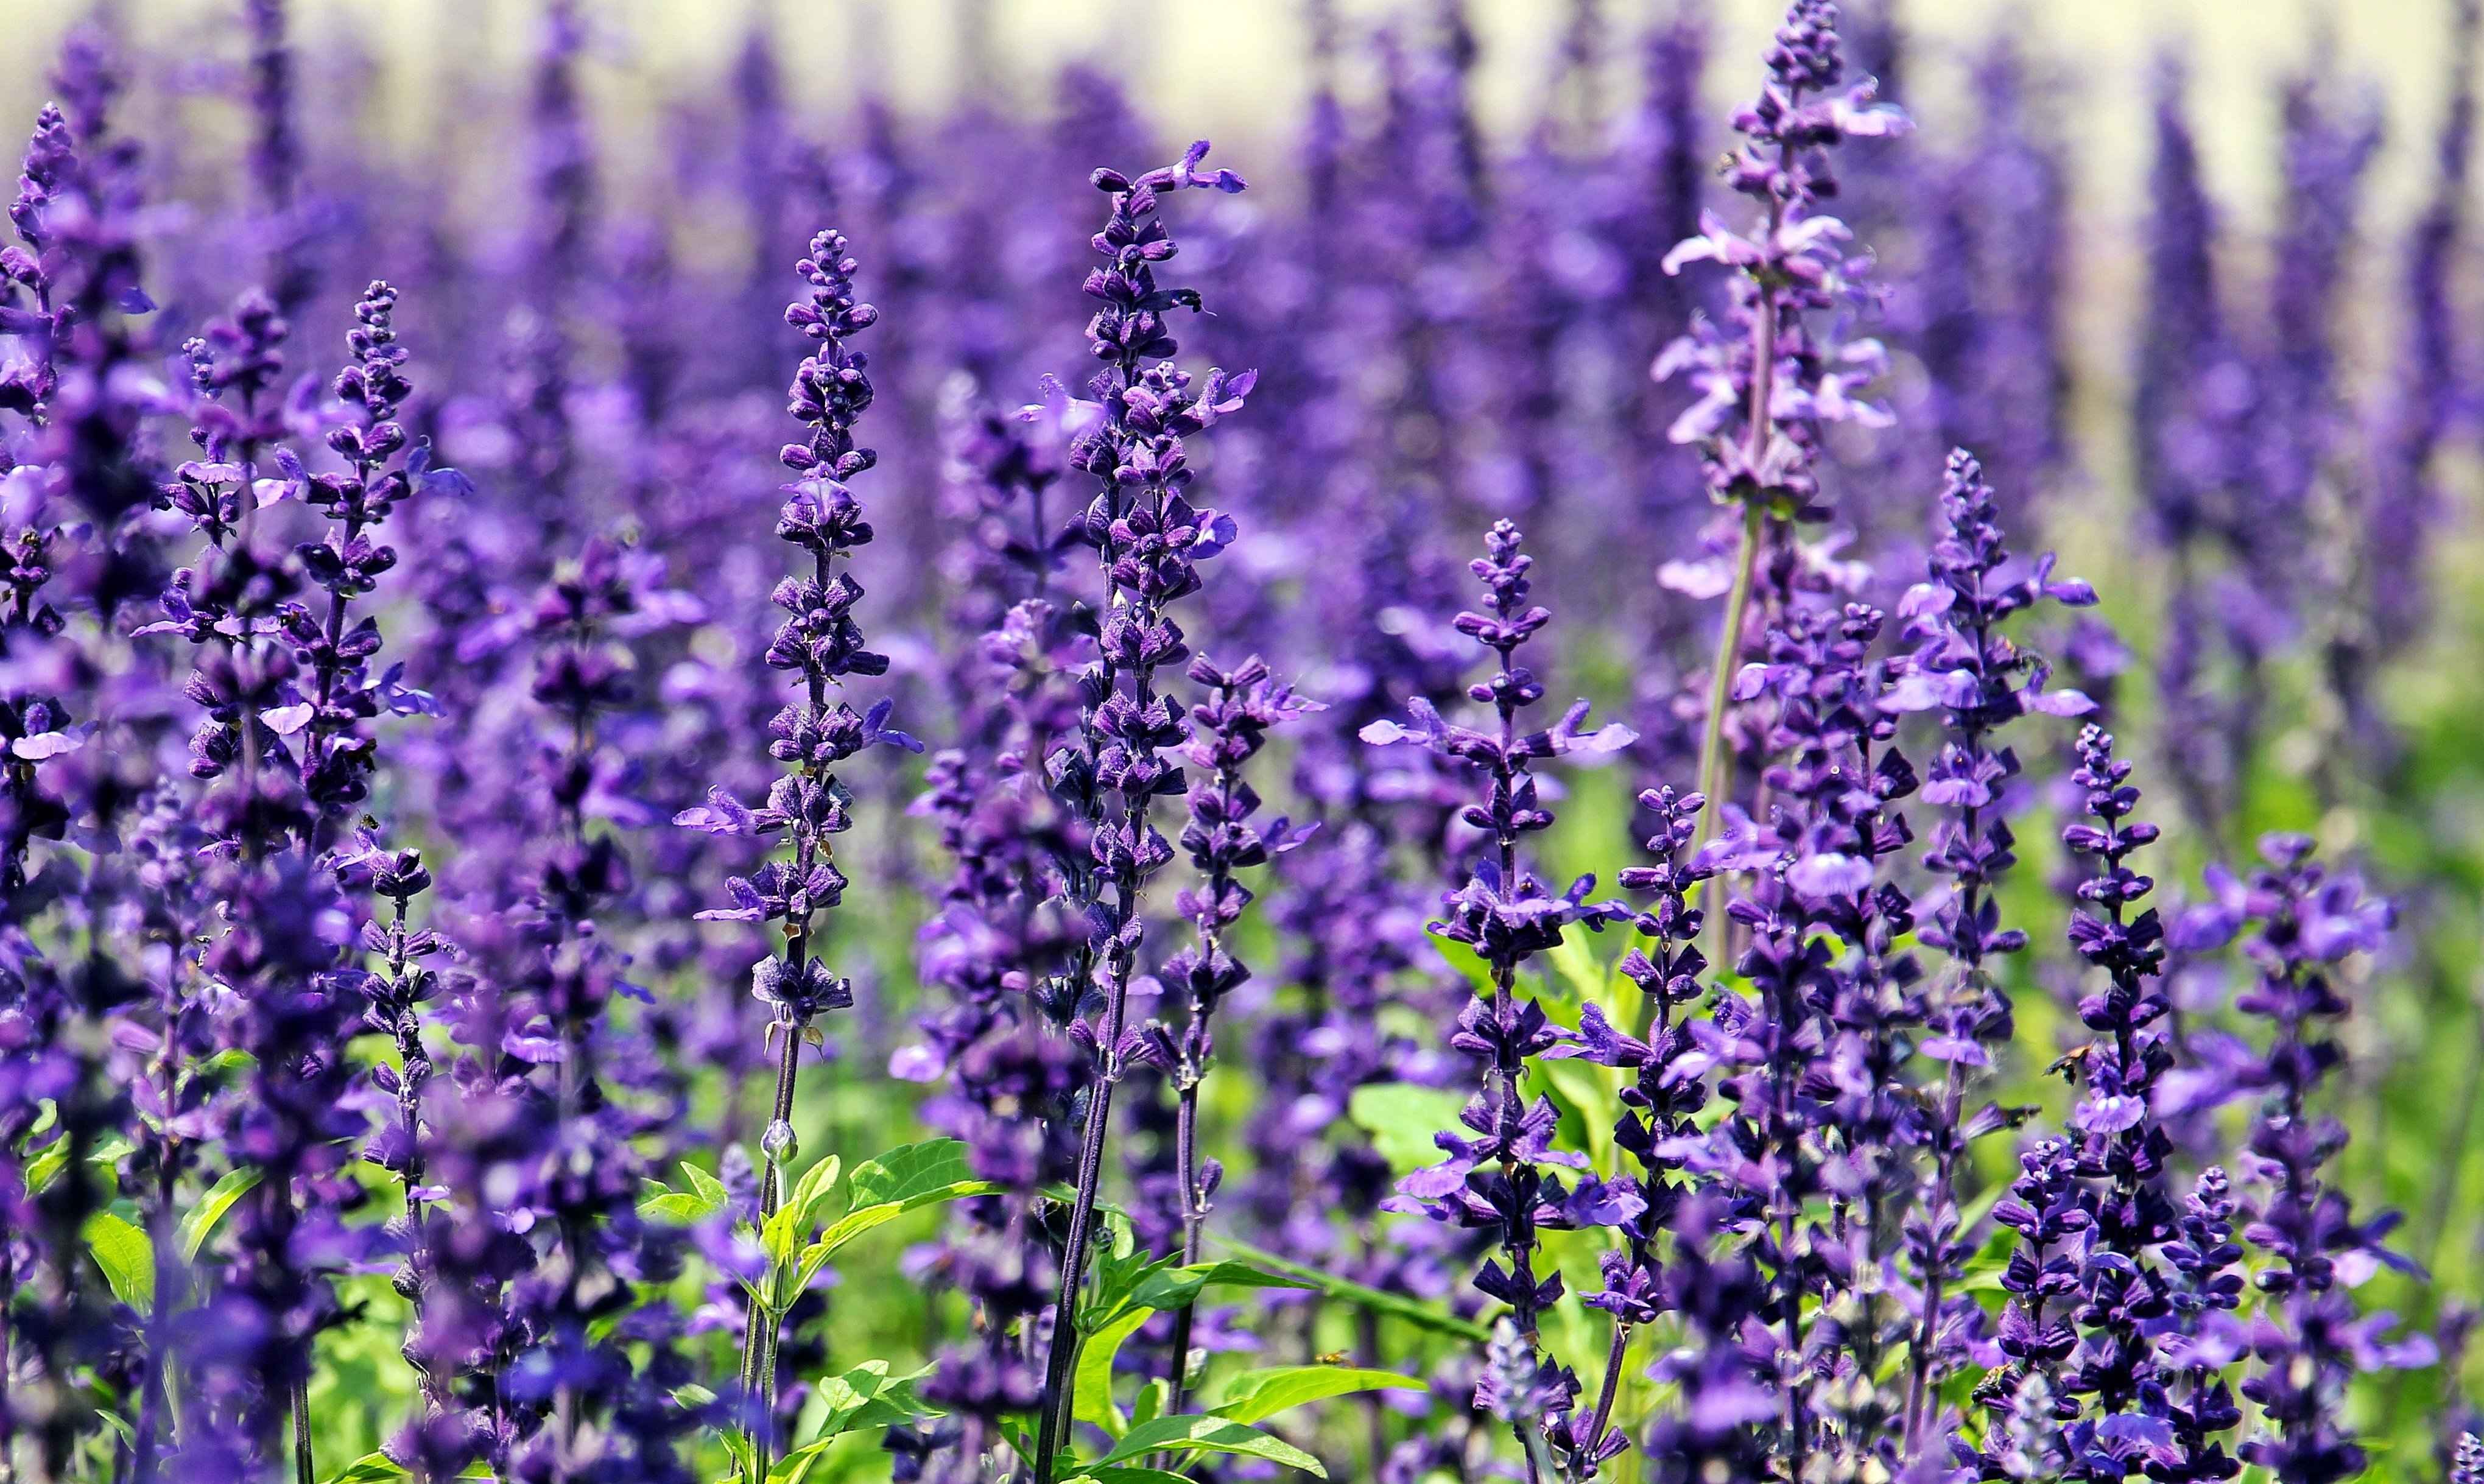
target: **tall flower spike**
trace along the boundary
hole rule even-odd
[[[1836,0],[1795,0],[1765,56],[1769,73],[1757,99],[1736,112],[1734,126],[1743,137],[1729,173],[1734,189],[1760,202],[1763,215],[1740,233],[1714,212],[1702,211],[1700,234],[1678,243],[1663,260],[1667,273],[1705,259],[1734,270],[1724,328],[1695,312],[1688,333],[1670,343],[1651,370],[1658,381],[1686,375],[1701,399],[1674,420],[1670,440],[1699,445],[1711,498],[1741,514],[1741,532],[1712,680],[1697,788],[1707,801],[1702,834],[1714,838],[1730,790],[1723,728],[1764,539],[1797,520],[1822,518],[1815,466],[1822,424],[1845,419],[1884,427],[1890,415],[1854,394],[1878,374],[1885,358],[1877,340],[1844,338],[1844,324],[1877,299],[1867,256],[1848,256],[1842,245],[1852,235],[1842,221],[1813,210],[1835,187],[1824,151],[1849,137],[1894,137],[1913,127],[1904,111],[1878,99],[1872,80],[1845,86]]]
[[[1556,897],[1526,868],[1519,850],[1524,837],[1552,825],[1531,768],[1537,759],[1606,757],[1636,739],[1619,722],[1583,733],[1588,703],[1578,701],[1547,731],[1521,733],[1520,714],[1544,699],[1545,687],[1516,657],[1552,616],[1529,600],[1531,565],[1516,526],[1502,520],[1486,536],[1486,554],[1469,565],[1485,589],[1488,608],[1459,613],[1455,627],[1496,657],[1497,670],[1469,688],[1469,700],[1490,708],[1496,725],[1490,732],[1454,725],[1418,699],[1410,726],[1386,720],[1365,725],[1361,736],[1375,746],[1414,742],[1482,775],[1484,798],[1464,811],[1463,820],[1485,837],[1486,850],[1458,890],[1445,895],[1434,933],[1467,946],[1490,974],[1490,994],[1477,993],[1461,1013],[1451,1044],[1483,1064],[1483,1089],[1460,1116],[1472,1140],[1444,1131],[1435,1137],[1447,1159],[1405,1178],[1388,1209],[1410,1210],[1491,1233],[1499,1255],[1485,1260],[1473,1282],[1484,1295],[1508,1305],[1529,1383],[1518,1387],[1506,1356],[1489,1364],[1474,1404],[1508,1420],[1533,1471],[1536,1450],[1550,1441],[1571,1444],[1562,1466],[1572,1478],[1584,1478],[1608,1452],[1601,1436],[1585,1437],[1568,1426],[1578,1388],[1567,1369],[1545,1362],[1537,1371],[1539,1317],[1564,1291],[1559,1274],[1536,1274],[1540,1230],[1621,1224],[1644,1211],[1646,1200],[1628,1176],[1604,1183],[1586,1172],[1573,1190],[1546,1166],[1584,1169],[1584,1157],[1552,1149],[1557,1112],[1546,1095],[1528,1103],[1520,1088],[1526,1063],[1571,1038],[1549,1023],[1539,1003],[1518,1001],[1517,971],[1527,958],[1560,945],[1567,926],[1601,927],[1630,914],[1621,904],[1588,902],[1595,878],[1584,876]]]
[[[2176,1239],[2163,1247],[2164,1261],[2176,1275],[2170,1296],[2172,1324],[2158,1327],[2158,1382],[2164,1389],[2164,1417],[2172,1437],[2152,1474],[2164,1484],[2219,1484],[2240,1472],[2241,1464],[2228,1455],[2220,1436],[2239,1426],[2243,1417],[2224,1373],[2248,1347],[2247,1331],[2235,1316],[2244,1296],[2243,1248],[2232,1240],[2237,1208],[2225,1170],[2212,1166],[2200,1174],[2178,1220]]]
[[[2106,986],[2077,1003],[2079,1018],[2096,1038],[2060,1065],[2083,1093],[2069,1118],[2081,1179],[2093,1182],[2088,1194],[2090,1260],[2080,1274],[2078,1322],[2088,1333],[2060,1387],[2068,1396],[2093,1395],[2098,1416],[2075,1423],[2069,1440],[2074,1458],[2135,1462],[2134,1412],[2153,1396],[2157,1383],[2152,1329],[2173,1309],[2168,1285],[2153,1254],[2175,1235],[2176,1215],[2162,1186],[2174,1143],[2154,1116],[2155,1089],[2175,1061],[2166,1023],[2173,1008],[2157,978],[2163,959],[2162,931],[2153,907],[2129,915],[2154,883],[2126,864],[2130,855],[2158,837],[2155,825],[2132,820],[2139,791],[2126,783],[2131,765],[2113,758],[2113,738],[2090,724],[2077,740],[2081,767],[2072,773],[2092,823],[2068,825],[2063,839],[2073,853],[2095,856],[2099,870],[2078,885],[2069,937],[2082,958],[2105,973]]]
[[[2315,1111],[2311,1101],[2345,1053],[2323,1028],[2349,1012],[2337,982],[2349,958],[2382,948],[2393,917],[2389,904],[2365,897],[2360,879],[2315,861],[2309,838],[2273,833],[2259,842],[2263,865],[2245,881],[2212,869],[2213,901],[2186,914],[2176,936],[2186,950],[2211,947],[2246,924],[2253,930],[2242,945],[2254,980],[2233,1002],[2237,1011],[2268,1020],[2273,1031],[2263,1055],[2209,1031],[2194,1034],[2191,1049],[2200,1065],[2166,1078],[2162,1098],[2174,1111],[2198,1111],[2250,1093],[2261,1099],[2247,1141],[2255,1175],[2269,1186],[2242,1233],[2271,1260],[2254,1278],[2264,1297],[2249,1327],[2249,1350],[2263,1363],[2240,1388],[2265,1414],[2271,1430],[2242,1444],[2238,1456],[2285,1479],[2327,1484],[2361,1471],[2366,1455],[2347,1428],[2339,1407],[2347,1381],[2358,1371],[2430,1365],[2439,1353],[2429,1336],[2386,1337],[2397,1319],[2385,1311],[2362,1316],[2345,1289],[2384,1265],[2412,1273],[2416,1265],[2383,1245],[2399,1219],[2393,1211],[2358,1224],[2347,1196],[2324,1178],[2324,1169],[2347,1141],[2336,1119]]]
[[[1184,756],[1201,776],[1190,795],[1190,820],[1179,841],[1202,878],[1198,888],[1181,891],[1176,904],[1197,931],[1197,941],[1167,959],[1161,979],[1184,993],[1186,1015],[1177,1039],[1168,1037],[1158,1055],[1170,1067],[1177,1101],[1175,1139],[1182,1207],[1182,1258],[1185,1265],[1199,1262],[1209,1200],[1222,1176],[1221,1164],[1201,1156],[1198,1138],[1199,1093],[1213,1053],[1212,1019],[1224,997],[1248,980],[1250,969],[1229,951],[1229,932],[1255,897],[1237,878],[1238,871],[1259,866],[1302,844],[1315,826],[1296,830],[1281,816],[1263,831],[1251,823],[1261,802],[1244,770],[1265,744],[1267,729],[1326,708],[1274,681],[1265,663],[1255,655],[1228,671],[1202,655],[1193,661],[1187,675],[1208,692],[1192,710],[1192,738]],[[1174,1413],[1185,1395],[1195,1306],[1187,1304],[1175,1313],[1172,1352]]]
[[[760,960],[752,969],[753,993],[772,1010],[769,1039],[782,1038],[757,1196],[763,1221],[778,1208],[797,1144],[791,1124],[800,1054],[818,1014],[852,1006],[853,988],[816,956],[817,913],[839,904],[849,881],[834,862],[833,837],[851,828],[850,796],[835,769],[876,742],[922,750],[915,739],[887,726],[890,702],[858,714],[842,694],[847,677],[884,675],[889,660],[868,650],[852,612],[864,590],[837,562],[874,538],[858,499],[845,482],[873,467],[877,455],[855,443],[854,427],[875,397],[866,356],[848,341],[877,322],[878,310],[856,297],[846,237],[830,229],[816,236],[798,267],[811,291],[786,309],[785,319],[814,343],[789,389],[789,413],[811,429],[808,437],[780,450],[782,464],[802,476],[788,484],[775,533],[810,556],[810,572],[781,580],[772,598],[788,614],[766,652],[769,665],[797,674],[800,695],[778,712],[770,726],[770,755],[792,769],[755,808],[716,787],[709,804],[679,813],[674,823],[727,834],[786,837],[791,852],[727,883],[735,905],[699,912],[700,919],[781,924],[786,951]],[[772,1398],[774,1333],[754,1303],[749,1315],[742,1384],[745,1397]],[[763,1475],[773,1438],[753,1437]]]
[[[1895,747],[1896,721],[1884,710],[1889,662],[1870,657],[1886,616],[1868,605],[1795,607],[1768,631],[1766,661],[1746,666],[1735,688],[1740,700],[1774,700],[1763,745],[1773,759],[1761,783],[1773,804],[1769,823],[1745,845],[1712,844],[1714,861],[1760,866],[1750,888],[1723,907],[1750,937],[1736,966],[1753,992],[1719,994],[1704,1031],[1716,1060],[1734,1069],[1719,1086],[1736,1110],[1714,1127],[1694,1159],[1758,1229],[1751,1252],[1771,1295],[1763,1329],[1780,1363],[1776,1444],[1794,1476],[1811,1466],[1869,1470],[1904,1405],[1862,1377],[1832,1390],[1845,1422],[1833,1427],[1817,1398],[1850,1329],[1865,1374],[1876,1377],[1888,1320],[1881,1312],[1883,1216],[1902,1207],[1910,1172],[1882,1152],[1892,1131],[1909,1123],[1897,1073],[1908,1029],[1921,1020],[1920,970],[1896,946],[1913,925],[1910,901],[1880,870],[1912,837],[1894,805],[1916,789],[1914,769]],[[1825,1225],[1806,1218],[1815,1199],[1833,1213]]]
[[[1199,384],[1171,358],[1178,349],[1166,317],[1174,308],[1201,309],[1197,289],[1159,287],[1153,270],[1178,251],[1156,213],[1162,196],[1195,186],[1238,193],[1245,183],[1230,171],[1202,169],[1209,145],[1202,140],[1173,165],[1131,178],[1105,168],[1090,179],[1111,201],[1105,227],[1091,242],[1108,262],[1087,275],[1084,291],[1100,305],[1086,327],[1090,352],[1103,365],[1087,385],[1093,400],[1075,402],[1056,384],[1051,415],[1073,429],[1068,463],[1103,482],[1079,524],[1098,555],[1106,589],[1095,662],[1083,674],[1080,733],[1046,761],[1056,790],[1088,827],[1091,858],[1066,882],[1065,902],[1088,921],[1088,941],[1061,981],[1047,987],[1048,1010],[1095,1059],[1095,1079],[1086,1098],[1078,1175],[1066,1238],[1034,1467],[1038,1484],[1051,1484],[1058,1445],[1066,1436],[1076,1345],[1075,1298],[1090,1253],[1114,1087],[1148,1039],[1126,1020],[1129,990],[1145,927],[1140,910],[1144,889],[1174,852],[1149,821],[1154,797],[1185,792],[1185,774],[1168,753],[1188,736],[1182,714],[1156,687],[1156,671],[1190,655],[1168,607],[1200,587],[1199,564],[1228,548],[1237,532],[1231,517],[1192,504],[1185,494],[1195,477],[1183,443],[1242,407],[1257,377],[1214,369]]]
[[[1623,1245],[1601,1257],[1605,1287],[1582,1301],[1612,1315],[1613,1333],[1597,1405],[1589,1415],[1574,1417],[1565,1452],[1598,1460],[1618,1451],[1624,1440],[1607,1429],[1634,1327],[1650,1323],[1673,1305],[1660,1255],[1662,1233],[1677,1228],[1692,1185],[1673,1178],[1685,1164],[1681,1142],[1696,1135],[1694,1117],[1707,1101],[1710,1056],[1699,1045],[1687,1016],[1676,1014],[1702,993],[1699,978],[1708,965],[1695,944],[1703,915],[1688,899],[1714,871],[1701,856],[1686,857],[1703,801],[1698,795],[1679,796],[1669,787],[1640,794],[1639,803],[1657,822],[1644,847],[1657,865],[1624,869],[1617,879],[1625,889],[1656,894],[1632,924],[1650,946],[1629,950],[1618,967],[1651,1001],[1645,1039],[1622,1034],[1593,1003],[1583,1009],[1579,1039],[1546,1051],[1548,1060],[1576,1057],[1628,1071],[1612,1141],[1642,1168],[1636,1183],[1644,1207],[1616,1225]]]
[[[2094,704],[2076,690],[2044,691],[2050,668],[1998,632],[2003,621],[2047,598],[2075,607],[2095,602],[2087,582],[2052,580],[2049,554],[2023,576],[2012,576],[1995,497],[1973,455],[1954,449],[1941,500],[1944,528],[1930,556],[1929,580],[1910,588],[1899,607],[1912,650],[1904,674],[1883,703],[1892,712],[1942,712],[1948,734],[1927,775],[1922,796],[1951,810],[1932,826],[1925,864],[1956,883],[1921,936],[1949,955],[1957,972],[1946,992],[1930,1010],[1930,1029],[1922,1052],[1945,1064],[1942,1087],[1930,1112],[1931,1175],[1909,1225],[1909,1244],[1925,1298],[1909,1369],[1906,1437],[1909,1457],[1924,1426],[1927,1396],[1949,1353],[1938,1337],[1971,1305],[1953,1286],[1969,1250],[1960,1240],[1955,1178],[1969,1136],[2002,1126],[1993,1117],[1964,1118],[1964,1098],[1973,1068],[1989,1064],[1984,1044],[2011,1036],[2011,1006],[1984,964],[1987,958],[2023,949],[2025,933],[2001,928],[1992,888],[2014,860],[2014,839],[2001,814],[2002,789],[2020,768],[2013,751],[1990,745],[1992,731],[2026,713],[2084,715]]]

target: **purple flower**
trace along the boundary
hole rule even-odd
[[[1531,1359],[1537,1348],[1538,1314],[1562,1295],[1558,1273],[1538,1280],[1533,1269],[1540,1228],[1565,1228],[1581,1217],[1625,1221],[1644,1208],[1644,1199],[1590,1201],[1575,1208],[1558,1176],[1544,1174],[1541,1165],[1584,1163],[1551,1149],[1553,1114],[1549,1098],[1527,1103],[1519,1087],[1525,1064],[1569,1038],[1549,1026],[1539,1004],[1516,1000],[1516,973],[1526,959],[1561,944],[1565,928],[1583,925],[1595,931],[1628,912],[1618,904],[1588,902],[1594,878],[1583,877],[1558,897],[1523,868],[1518,849],[1524,836],[1552,824],[1532,771],[1532,760],[1570,754],[1597,757],[1628,744],[1634,734],[1618,724],[1583,734],[1586,703],[1578,703],[1551,732],[1520,733],[1520,713],[1544,698],[1544,686],[1515,656],[1550,622],[1550,611],[1529,602],[1531,557],[1522,553],[1520,530],[1504,520],[1486,535],[1486,554],[1470,564],[1491,602],[1488,610],[1460,612],[1455,626],[1496,655],[1497,672],[1468,688],[1470,701],[1491,706],[1492,732],[1451,725],[1418,700],[1411,727],[1378,720],[1363,728],[1364,741],[1380,746],[1413,740],[1482,775],[1484,801],[1464,810],[1464,821],[1486,835],[1491,848],[1459,888],[1444,897],[1444,917],[1431,931],[1469,947],[1491,973],[1490,999],[1479,993],[1461,1013],[1452,1045],[1485,1064],[1484,1090],[1462,1117],[1479,1140],[1437,1136],[1449,1160],[1400,1181],[1401,1198],[1390,1205],[1493,1231],[1501,1256],[1483,1263],[1476,1288],[1511,1306],[1518,1342]],[[1535,1407],[1504,1412],[1524,1447],[1534,1448]],[[1508,1388],[1489,1381],[1477,1390],[1476,1406],[1488,1407],[1487,1390],[1505,1400]],[[1605,1457],[1601,1432],[1581,1444],[1589,1457]]]

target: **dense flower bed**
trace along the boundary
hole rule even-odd
[[[2402,274],[2408,346],[2387,376],[2347,375],[2336,323],[2377,119],[2331,78],[2288,86],[2274,268],[2256,310],[2229,287],[2172,63],[2160,70],[2127,531],[2083,508],[2061,324],[2069,143],[2009,45],[1976,66],[1976,126],[1929,143],[1881,86],[1903,54],[1887,25],[1794,0],[1713,175],[1695,9],[1646,36],[1644,90],[1607,115],[1599,8],[1577,6],[1541,124],[1499,154],[1466,109],[1472,46],[1453,5],[1353,38],[1314,6],[1310,129],[1274,205],[1198,143],[1159,169],[1108,75],[1074,71],[1049,135],[968,105],[933,129],[870,106],[850,148],[805,143],[757,34],[715,117],[692,121],[678,220],[607,207],[580,87],[587,18],[551,0],[530,83],[525,189],[487,237],[308,122],[281,4],[249,3],[247,202],[167,215],[106,31],[73,34],[25,156],[0,271],[0,1477],[67,1480],[1242,1479],[1802,1481],[2484,1478],[2460,1373],[2472,1310],[2438,1284],[2477,1086],[2420,1101],[2413,1240],[2350,1134],[2402,1115],[2367,1013],[2460,921],[2455,872],[2378,859],[2353,821],[2420,808],[2385,681],[2437,628],[2424,584],[2477,387],[2457,329],[2476,15],[2456,12],[2456,86]],[[744,281],[677,265],[672,251],[730,193],[759,263]],[[2093,585],[2011,545],[2014,525],[2162,576]],[[2148,695],[2114,625],[2153,623]],[[1341,102],[1339,68],[1368,56],[1379,98]],[[2265,760],[2301,738],[2314,761],[2269,784]]]

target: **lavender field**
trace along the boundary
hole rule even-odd
[[[952,87],[930,94],[760,5],[672,17],[731,63],[658,95],[612,86],[647,13],[589,0],[443,8],[524,36],[506,67],[476,38],[436,69],[418,149],[384,27],[351,46],[278,0],[188,5],[176,26],[131,0],[8,45],[32,88],[0,279],[0,1484],[1144,1484],[1314,1477],[1393,1484],[2484,1482],[2484,229],[2474,197],[2478,0],[2404,7],[2388,80],[2320,28],[2237,103],[2216,35],[2150,37],[2121,76],[2072,66],[2007,10],[1933,42],[1884,0],[1800,0],[1763,32],[1688,0],[1542,0],[1518,117],[1490,94],[1493,37],[1457,0],[1285,0],[1280,114],[1213,148],[1166,91],[1172,10],[1087,61],[1022,55],[982,4],[940,9]]]

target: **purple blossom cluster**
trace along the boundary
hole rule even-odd
[[[1959,125],[1888,101],[1913,56],[1889,14],[1793,0],[1725,136],[1701,120],[1705,11],[1668,6],[1625,56],[1603,6],[1572,7],[1531,125],[1503,142],[1478,117],[1479,40],[1458,0],[1370,17],[1314,0],[1296,179],[1254,193],[1200,141],[1158,169],[1122,68],[1070,67],[1043,127],[1006,110],[988,49],[949,115],[923,121],[866,87],[851,128],[813,134],[757,24],[722,91],[682,99],[676,189],[655,208],[613,187],[595,6],[543,3],[489,231],[458,227],[459,149],[409,175],[323,125],[351,60],[300,50],[284,0],[234,5],[235,201],[192,201],[206,144],[135,134],[158,67],[103,19],[71,32],[20,164],[0,283],[0,1479],[1130,1484],[1281,1476],[1868,1484],[2478,1478],[2449,1174],[2406,1243],[2387,1037],[2455,926],[2455,873],[2414,874],[2360,828],[2425,742],[2392,713],[2387,666],[2440,631],[2423,585],[2478,400],[2461,328],[2476,7],[2453,12],[2455,75],[2403,269],[2408,351],[2365,413],[2344,318],[2382,115],[2334,67],[2282,85],[2270,269],[2238,287],[2170,53],[2156,69],[2127,533],[2062,498],[2092,483],[2067,414],[2070,146],[2045,68],[2007,40],[1974,57]],[[2152,703],[2126,708],[2113,629],[2161,579]],[[2011,546],[2039,527],[2125,571],[2099,589]]]

